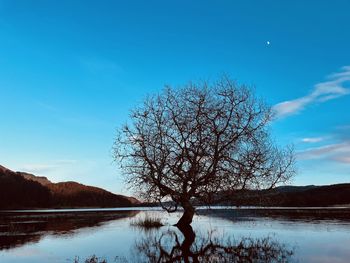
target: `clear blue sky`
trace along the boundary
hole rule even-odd
[[[46,176],[53,181],[73,180],[106,188],[114,192],[127,193],[112,157],[111,150],[117,127],[128,119],[128,112],[148,94],[161,90],[165,84],[179,86],[191,80],[213,80],[224,72],[240,82],[256,86],[256,94],[263,97],[277,111],[279,119],[272,124],[273,136],[279,144],[295,143],[298,161],[298,174],[292,183],[298,185],[350,182],[350,66],[350,35],[349,24],[350,4],[349,0],[323,1],[255,1],[249,0],[233,1],[57,1],[0,0],[0,164],[12,169],[30,172]]]

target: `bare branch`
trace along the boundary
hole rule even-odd
[[[144,192],[148,199],[158,201],[166,197],[170,198],[174,207],[163,207],[169,211],[176,210],[178,205],[187,207],[194,198],[198,200],[207,201],[214,195],[222,191],[247,188],[252,189],[268,189],[287,182],[295,173],[294,168],[294,157],[292,148],[280,149],[271,141],[268,126],[272,116],[271,109],[253,95],[251,89],[243,85],[238,85],[227,77],[223,77],[215,83],[189,84],[181,89],[173,89],[169,87],[159,94],[145,100],[141,106],[133,110],[131,116],[131,123],[124,126],[118,135],[114,147],[115,158],[120,161],[122,167],[125,172],[128,184],[137,191]]]

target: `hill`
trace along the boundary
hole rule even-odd
[[[18,208],[35,207],[49,207],[52,202],[52,195],[49,189],[41,184],[32,180],[28,180],[21,176],[20,173],[16,173],[0,165],[0,209]]]
[[[76,182],[62,182],[60,183],[52,183],[47,185],[53,195],[54,205],[60,207],[82,207],[86,206],[103,207],[119,207],[132,206],[139,203],[137,199],[121,195],[117,195],[100,188],[89,186],[84,185]]]
[[[37,176],[35,176],[35,175],[23,172],[16,172],[19,174],[23,177],[28,180],[35,181],[41,184],[42,185],[46,186],[47,185],[52,184],[52,182],[45,177]]]
[[[223,193],[217,197],[214,203],[219,204],[226,204],[242,206],[277,206],[290,207],[294,206],[299,207],[313,206],[318,207],[323,206],[350,205],[350,184],[333,184],[335,185],[317,186],[312,185],[308,186],[283,186],[268,190],[239,190]]]
[[[67,182],[53,183],[45,177],[39,177],[32,174],[12,171],[0,165],[0,209],[41,208],[55,208],[100,207],[115,207],[138,206],[142,203],[134,198],[121,195],[117,195],[97,187],[88,186],[75,182]],[[346,205],[350,205],[350,184],[333,184],[335,185],[317,186],[313,185],[305,186],[281,186],[274,189],[266,190],[234,190],[222,193],[214,198],[213,204],[218,205],[253,206],[264,206],[301,207],[312,206],[316,207],[327,206]]]
[[[42,208],[81,207],[120,207],[133,206],[140,203],[137,199],[121,195],[117,195],[100,188],[85,185],[75,182],[69,182],[53,183],[45,177],[38,177],[31,174],[20,172],[14,172],[0,165],[0,209]]]

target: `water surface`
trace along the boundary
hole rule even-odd
[[[103,258],[110,262],[148,262],[160,260],[161,262],[181,260],[184,256],[210,262],[214,259],[220,262],[230,257],[235,260],[252,260],[258,262],[347,262],[350,257],[350,210],[346,209],[230,209],[199,210],[194,219],[192,230],[185,230],[185,234],[172,225],[179,219],[181,213],[168,214],[157,208],[129,208],[125,209],[107,209],[63,210],[0,212],[0,262],[72,262],[79,258],[81,263],[86,258],[93,255]],[[149,231],[132,226],[132,223],[148,215],[161,218],[165,226],[155,230]]]

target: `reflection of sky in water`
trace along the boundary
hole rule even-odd
[[[308,222],[300,220],[292,221],[285,219],[274,219],[263,217],[250,217],[245,220],[241,218],[234,220],[202,215],[194,217],[193,228],[197,235],[201,233],[205,234],[209,231],[214,230],[214,234],[220,237],[234,236],[235,240],[243,237],[262,238],[271,236],[288,247],[295,249],[294,259],[304,262],[347,262],[350,257],[350,223],[339,221]],[[6,250],[0,251],[0,262],[30,262],[72,262],[76,255],[83,259],[93,254],[108,259],[111,263],[117,255],[128,257],[136,241],[147,234],[137,228],[130,226],[130,222],[144,216],[146,213],[161,216],[167,225],[161,229],[174,228],[170,225],[175,224],[181,214],[173,214],[169,216],[165,213],[157,211],[141,212],[134,217],[108,221],[98,226],[77,229],[66,235],[52,235],[48,233],[42,237],[37,243],[32,243]]]

